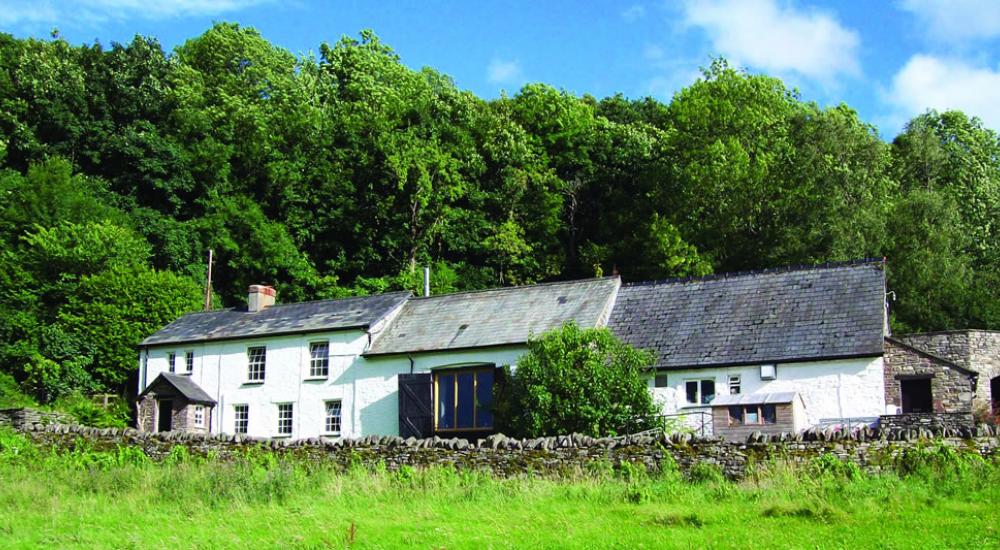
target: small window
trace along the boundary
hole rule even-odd
[[[731,426],[742,425],[744,417],[743,416],[743,406],[728,406],[729,414],[729,425]]]
[[[205,423],[204,408],[202,405],[195,405],[194,410],[194,423],[196,427],[204,427]]]
[[[310,377],[317,378],[324,378],[328,376],[329,372],[329,342],[314,342],[310,344]]]
[[[706,405],[711,403],[715,396],[715,381],[710,378],[705,380],[699,380],[687,381],[685,385],[686,401],[689,404],[699,404]]]
[[[168,354],[168,369],[170,373],[176,373],[176,353],[172,352]]]
[[[246,434],[248,431],[248,405],[244,404],[234,406],[234,416],[235,422],[234,431],[238,434]]]
[[[668,378],[667,374],[656,374],[654,380],[654,386],[658,388],[668,387]]]
[[[325,404],[326,411],[324,431],[328,434],[333,435],[339,435],[341,431],[341,422],[342,404],[340,400],[336,400],[332,401],[327,401]]]
[[[194,351],[187,351],[185,354],[185,360],[186,372],[189,374],[193,373],[194,363]]]
[[[769,364],[767,365],[761,365],[760,370],[760,376],[761,380],[776,380],[776,365]]]
[[[250,347],[247,352],[248,356],[248,381],[253,382],[262,382],[265,380],[266,360],[266,347],[261,346],[257,347]]]
[[[741,375],[731,375],[728,380],[729,382],[729,391],[730,395],[737,395],[741,393]]]
[[[278,405],[278,434],[283,436],[292,434],[293,416],[293,404],[289,403]]]
[[[776,424],[776,406],[772,404],[768,405],[755,405],[729,406],[729,426],[746,425],[763,425]]]

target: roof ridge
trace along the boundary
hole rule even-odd
[[[692,282],[723,280],[744,277],[806,271],[812,271],[869,265],[885,265],[885,258],[865,258],[842,261],[833,261],[816,264],[799,264],[752,270],[729,272],[699,276],[680,277],[623,283],[622,287],[652,286],[662,284],[670,284]]]
[[[285,307],[326,302],[333,302],[390,296],[406,294],[409,298],[413,296],[411,291],[402,290],[370,295],[350,296],[339,298],[328,298],[286,303],[278,303],[268,306],[266,310]],[[229,307],[220,309],[195,311],[182,314],[182,316],[186,316],[235,311],[239,312],[244,311],[234,307]]]
[[[483,289],[462,291],[426,296],[411,296],[410,300],[424,300],[447,297],[462,295],[479,294],[515,290],[527,288],[533,288],[583,283],[609,280],[613,280],[620,277],[616,275],[609,276],[559,281],[552,281],[540,283],[517,285],[505,287],[498,287]]]

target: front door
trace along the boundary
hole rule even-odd
[[[158,400],[158,417],[157,432],[166,432],[171,431],[172,425],[172,400]]]

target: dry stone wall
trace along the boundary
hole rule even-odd
[[[606,465],[618,467],[625,463],[641,465],[654,472],[666,461],[675,463],[684,472],[699,463],[716,464],[730,479],[745,476],[749,465],[763,461],[780,460],[803,463],[825,454],[831,454],[871,471],[879,471],[907,449],[933,443],[950,446],[988,458],[995,455],[1000,444],[1000,430],[994,426],[980,425],[973,429],[931,431],[927,429],[886,430],[866,428],[852,432],[813,430],[798,434],[753,434],[744,442],[729,442],[717,437],[699,438],[686,434],[636,435],[612,438],[593,438],[579,434],[531,439],[517,439],[498,434],[473,442],[462,439],[406,439],[396,436],[370,436],[359,439],[324,440],[320,439],[288,440],[172,432],[152,434],[130,429],[99,429],[74,426],[37,424],[28,427],[26,434],[43,447],[69,450],[83,444],[89,448],[113,450],[119,445],[135,446],[155,460],[162,460],[178,445],[187,447],[189,454],[227,460],[258,447],[301,458],[329,462],[346,467],[353,464],[372,466],[383,463],[390,471],[403,467],[453,466],[460,469],[487,470],[502,477],[534,473],[548,475],[584,471]]]
[[[71,420],[69,416],[62,413],[44,411],[28,408],[14,408],[10,409],[0,409],[0,425],[7,425],[18,429],[22,429],[34,425],[55,424],[66,423]]]

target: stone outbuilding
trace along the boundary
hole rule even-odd
[[[925,413],[972,413],[979,374],[950,360],[910,345],[896,338],[886,337],[885,342],[884,360],[885,370],[885,398],[887,411],[895,410],[895,414]]]
[[[217,403],[200,387],[189,376],[163,372],[137,397],[138,426],[141,431],[152,432],[181,431],[211,433],[212,410]]]
[[[913,334],[896,336],[895,340],[975,373],[977,377],[973,402],[973,410],[978,414],[991,412],[995,415],[1000,414],[1000,331],[980,330],[971,329]]]

